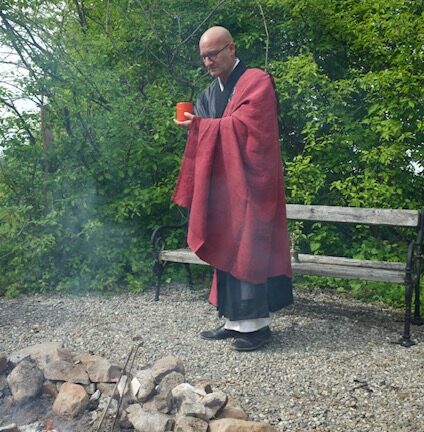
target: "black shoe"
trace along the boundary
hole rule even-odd
[[[271,340],[271,331],[268,326],[254,332],[246,333],[241,333],[231,345],[231,349],[238,351],[253,351],[259,348]]]
[[[232,330],[226,329],[225,330],[224,325],[222,325],[222,326],[214,330],[201,332],[200,335],[203,339],[214,340],[220,340],[240,336],[240,333]]]

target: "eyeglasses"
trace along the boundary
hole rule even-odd
[[[206,54],[201,55],[202,60],[205,61],[208,57],[210,61],[216,60],[214,59],[225,49],[231,44],[229,43],[224,46],[224,47],[217,51],[213,51]]]

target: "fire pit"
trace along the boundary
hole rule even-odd
[[[105,358],[88,353],[73,353],[57,343],[43,343],[8,355],[0,354],[0,432],[109,432],[118,431],[165,432],[169,431],[182,432],[213,432],[229,430],[234,427],[239,431],[271,432],[276,430],[266,424],[248,421],[246,412],[222,391],[213,389],[210,383],[206,381],[191,384],[186,381],[184,365],[180,359],[171,355],[159,359],[152,365],[138,365],[136,360],[141,344],[131,350],[123,367],[111,363]]]

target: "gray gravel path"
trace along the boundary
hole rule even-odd
[[[189,383],[208,378],[214,387],[234,397],[245,408],[252,420],[267,421],[280,431],[368,431],[377,432],[424,431],[424,327],[413,327],[413,337],[419,343],[408,350],[390,342],[399,338],[404,313],[377,305],[365,305],[333,292],[317,290],[297,290],[294,305],[274,317],[272,342],[260,351],[248,353],[235,352],[229,349],[229,341],[204,341],[197,335],[201,330],[215,328],[220,324],[212,307],[207,302],[207,290],[190,291],[180,284],[164,288],[159,302],[153,302],[153,290],[137,295],[119,295],[108,298],[96,296],[71,297],[67,296],[38,296],[7,300],[0,298],[0,351],[9,352],[42,342],[59,341],[72,350],[91,351],[123,364],[133,344],[134,336],[141,336],[145,342],[138,363],[147,364],[171,353],[183,359]]]

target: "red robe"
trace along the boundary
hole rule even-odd
[[[190,248],[202,259],[217,269],[227,272],[238,279],[254,284],[265,283],[268,277],[283,275],[291,277],[292,273],[290,259],[281,156],[278,137],[277,102],[272,80],[268,74],[258,69],[248,69],[237,82],[231,99],[228,103],[222,118],[193,118],[183,158],[181,170],[172,199],[177,204],[190,210],[190,216],[187,241]]]

